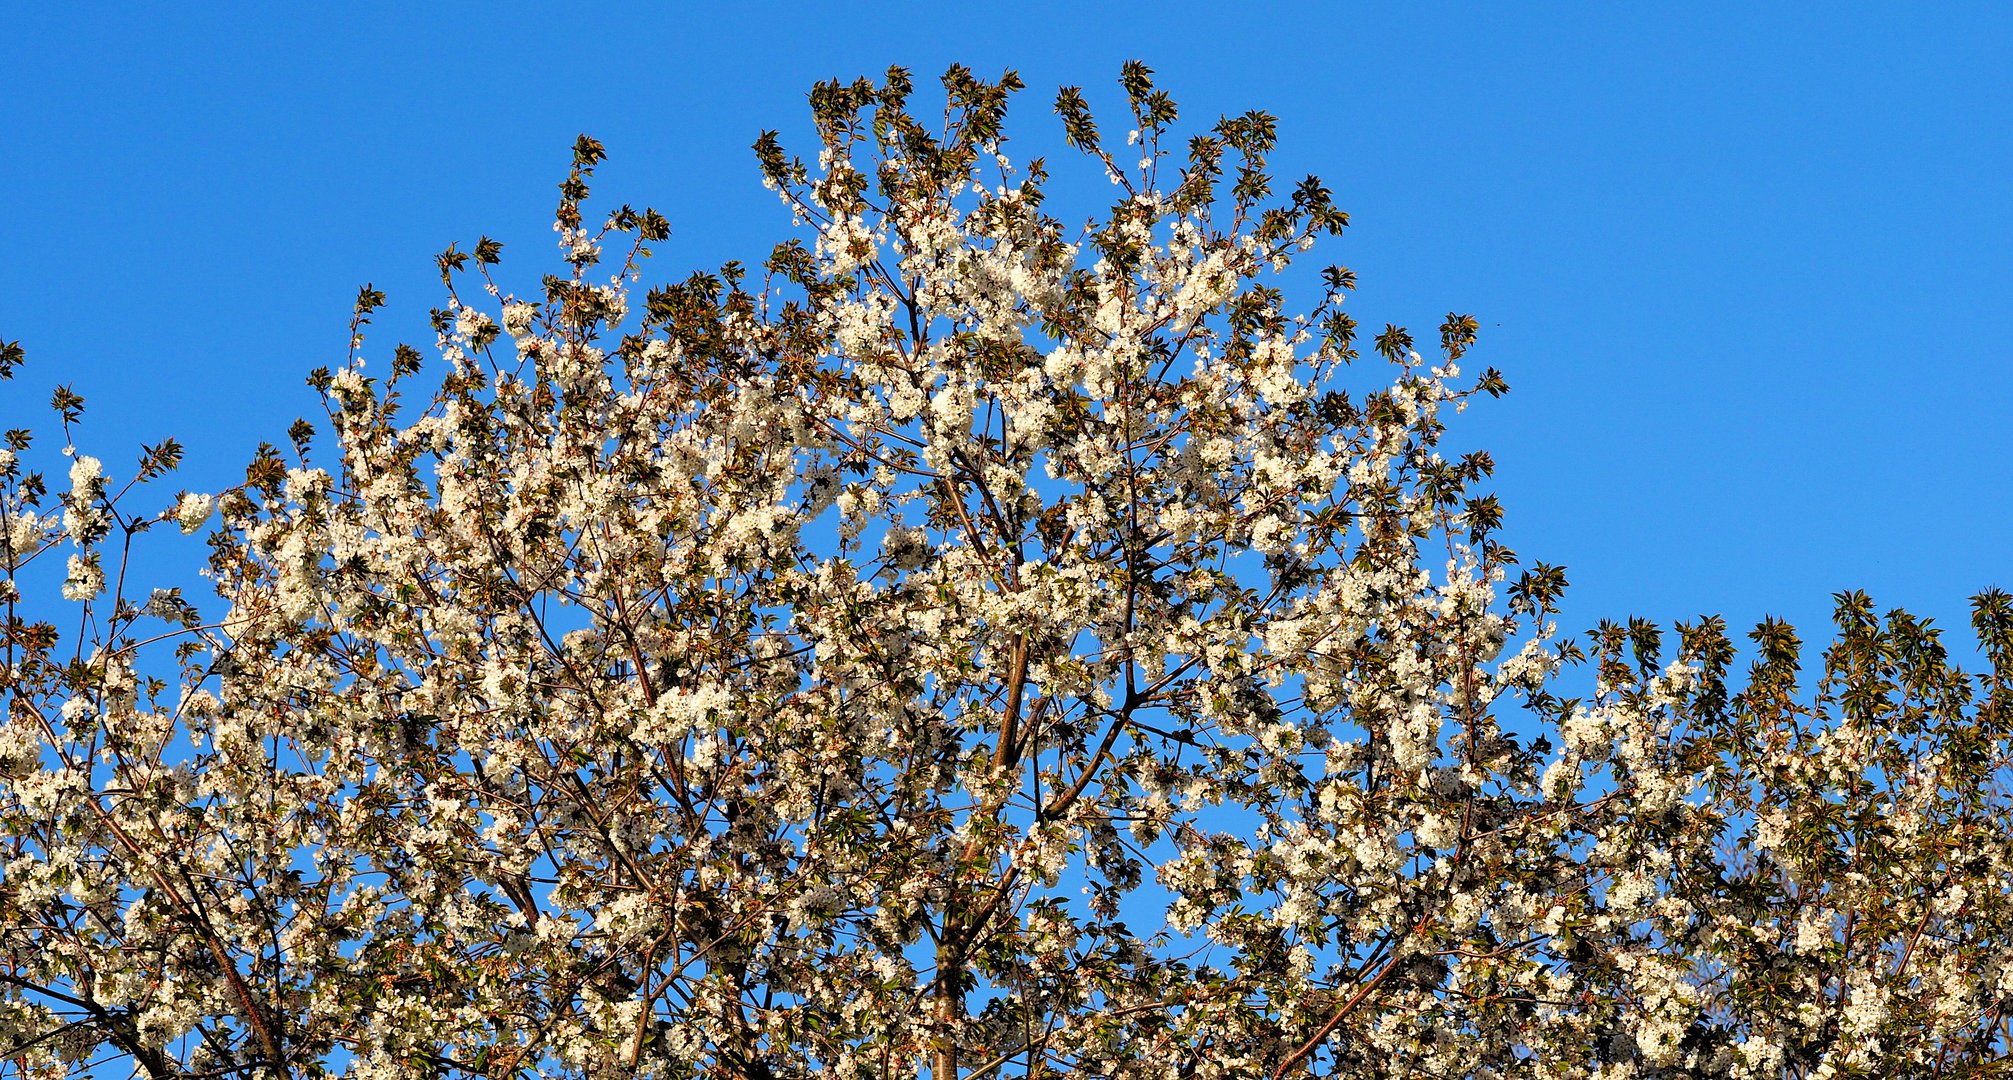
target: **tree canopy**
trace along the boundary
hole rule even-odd
[[[1007,105],[1022,83],[951,68],[925,110],[906,71],[813,90],[814,159],[765,133],[755,155],[798,230],[758,262],[648,285],[644,261],[671,231],[656,210],[588,211],[601,143],[581,137],[555,215],[562,265],[527,296],[506,289],[496,240],[443,252],[435,354],[365,346],[381,292],[359,293],[347,359],[310,374],[327,418],[297,425],[228,491],[156,496],[182,449],[165,440],[124,477],[73,445],[54,489],[26,431],[1,451],[0,1072],[12,1076],[666,1077],[1724,1077],[1983,1076],[2000,1067],[2013,1003],[2013,860],[2003,782],[2013,738],[2013,602],[1995,589],[1973,601],[1984,673],[1962,671],[1929,623],[1845,593],[1814,679],[1795,631],[1770,621],[1739,646],[1722,621],[1605,623],[1572,640],[1553,626],[1565,573],[1505,547],[1488,453],[1442,451],[1447,423],[1509,387],[1497,371],[1467,372],[1479,322],[1453,312],[1423,342],[1399,325],[1359,329],[1348,268],[1285,276],[1289,263],[1349,223],[1321,181],[1274,178],[1275,119],[1254,111],[1181,136],[1176,106],[1138,63],[1123,69],[1124,144],[1072,87],[1055,97],[1070,168],[1110,182],[1086,225],[1050,199],[1048,163],[1005,156]],[[132,545],[165,524],[207,534],[214,603],[129,578]],[[70,444],[85,402],[63,389],[54,402]]]

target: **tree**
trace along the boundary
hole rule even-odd
[[[1020,79],[947,72],[942,126],[916,119],[909,74],[815,88],[816,163],[759,140],[761,172],[816,238],[635,295],[666,218],[625,206],[590,226],[584,207],[603,146],[581,137],[556,215],[565,268],[524,299],[499,284],[500,243],[442,253],[437,361],[401,344],[374,378],[361,333],[384,296],[359,294],[348,361],[310,376],[327,405],[327,443],[305,422],[256,457],[239,488],[135,515],[94,458],[70,450],[69,488],[53,500],[15,432],[3,463],[7,722],[0,740],[0,1048],[15,1075],[45,1077],[127,1059],[140,1076],[916,1076],[1680,1076],[1984,1075],[2004,1054],[2011,959],[2005,789],[2013,604],[1995,591],[1975,603],[1990,674],[1959,672],[1928,625],[1846,594],[1821,681],[1801,690],[1794,632],[1766,624],[1744,688],[1729,683],[1737,652],[1717,619],[1681,627],[1673,661],[1649,623],[1602,624],[1581,647],[1552,631],[1564,573],[1505,548],[1486,453],[1442,457],[1443,422],[1504,379],[1461,374],[1477,320],[1449,314],[1431,363],[1396,324],[1370,342],[1386,373],[1366,383],[1342,267],[1297,316],[1275,272],[1348,221],[1316,179],[1274,194],[1271,116],[1230,117],[1172,150],[1176,106],[1135,62],[1120,77],[1134,133],[1109,146],[1075,87],[1057,97],[1066,143],[1111,180],[1110,211],[1076,231],[1047,208],[1045,163],[1008,164],[1003,120]],[[173,589],[138,597],[122,558],[139,535],[169,520],[199,532],[218,510],[208,569],[226,611],[212,624]],[[66,547],[67,636],[17,587]],[[134,483],[157,481],[180,457],[173,441],[146,451]],[[1567,697],[1561,663],[1592,669],[1592,696]],[[59,391],[66,435],[84,403]]]

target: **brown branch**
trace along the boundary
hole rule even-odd
[[[1281,1080],[1293,1069],[1312,1055],[1352,1011],[1374,991],[1392,972],[1406,954],[1395,947],[1391,956],[1371,979],[1361,985],[1315,1033],[1279,1065],[1272,1075],[1272,1080]],[[1422,931],[1430,917],[1430,913],[1422,918],[1398,941],[1406,940]]]
[[[87,801],[101,821],[140,864],[148,875],[179,910],[186,921],[196,929],[242,1008],[275,1075],[279,1075],[284,1063],[279,1037],[266,1013],[238,972],[235,962],[219,936],[191,899],[185,899],[165,874],[149,858],[94,798]]]
[[[995,767],[1001,771],[1011,770],[1018,763],[1020,734],[1019,730],[1028,666],[1028,635],[1024,632],[1017,635],[1010,652],[1007,694],[995,756]]]
[[[1096,774],[1100,760],[1108,756],[1126,722],[1126,717],[1122,715],[1113,720],[1097,750],[1086,764],[1082,773],[1070,789],[1061,794],[1044,809],[1041,815],[1044,819],[1058,816],[1070,807],[1081,795]],[[1129,713],[1130,707],[1123,711]]]

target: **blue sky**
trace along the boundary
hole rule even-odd
[[[372,343],[427,342],[434,252],[489,233],[526,272],[553,267],[549,216],[575,134],[594,133],[611,151],[596,193],[665,211],[675,230],[655,269],[665,276],[761,254],[789,231],[788,215],[759,185],[748,145],[763,127],[805,143],[804,95],[814,80],[905,65],[928,77],[955,60],[989,75],[1011,65],[1029,82],[1009,130],[1049,134],[1054,87],[1082,83],[1110,107],[1119,63],[1143,58],[1195,123],[1258,107],[1281,118],[1281,173],[1320,172],[1355,221],[1346,238],[1316,254],[1359,272],[1358,318],[1430,330],[1449,309],[1477,314],[1484,332],[1475,360],[1504,370],[1514,393],[1461,417],[1455,441],[1495,452],[1512,547],[1570,568],[1567,629],[1634,612],[1666,620],[1720,610],[1739,628],[1768,612],[1820,623],[1841,587],[1961,625],[1970,592],[2007,585],[2013,371],[2000,330],[2013,290],[2013,84],[2002,50],[2013,37],[2013,6],[1705,4],[1660,13],[1624,5],[1077,4],[404,5],[9,5],[0,15],[0,338],[23,341],[31,366],[0,390],[0,417],[32,420],[57,381],[91,399],[84,444],[119,469],[138,442],[173,433],[191,448],[183,484],[228,485],[256,445],[318,407],[302,376],[343,356],[350,301],[367,280],[391,295]]]

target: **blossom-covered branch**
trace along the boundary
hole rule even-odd
[[[128,513],[181,454],[172,441],[146,451],[130,485],[75,450],[60,494],[21,462],[29,436],[11,433],[0,467],[7,711],[0,748],[0,1071],[36,1077],[133,1069],[146,1076],[986,1077],[1011,1072],[1135,1077],[1976,1075],[2006,1051],[2008,864],[2003,815],[2013,607],[1997,592],[1976,601],[1991,675],[1957,671],[1930,626],[1848,594],[1820,681],[1798,684],[1799,641],[1780,623],[1762,627],[1744,687],[1722,624],[1686,625],[1668,661],[1655,626],[1603,624],[1579,645],[1554,634],[1564,573],[1505,547],[1488,454],[1444,449],[1445,424],[1505,379],[1464,373],[1479,323],[1450,313],[1426,344],[1398,324],[1359,334],[1346,267],[1294,278],[1288,265],[1349,222],[1317,179],[1279,186],[1268,167],[1278,124],[1254,112],[1176,136],[1177,107],[1142,64],[1126,65],[1123,147],[1072,87],[1056,96],[1065,154],[1110,186],[1088,225],[1055,209],[1045,160],[1010,161],[1005,117],[1021,80],[946,72],[941,120],[925,122],[908,72],[814,89],[815,159],[763,135],[756,157],[801,230],[760,261],[646,287],[642,267],[671,231],[655,210],[587,214],[601,143],[580,138],[554,220],[563,266],[527,295],[506,288],[500,242],[444,251],[434,353],[365,347],[382,292],[360,291],[344,361],[311,374],[327,415],[259,453],[239,487]],[[164,589],[134,600],[129,545],[158,523],[205,530],[217,618]],[[1594,692],[1570,699],[1563,664],[1584,664]],[[83,401],[58,393],[66,433]]]

